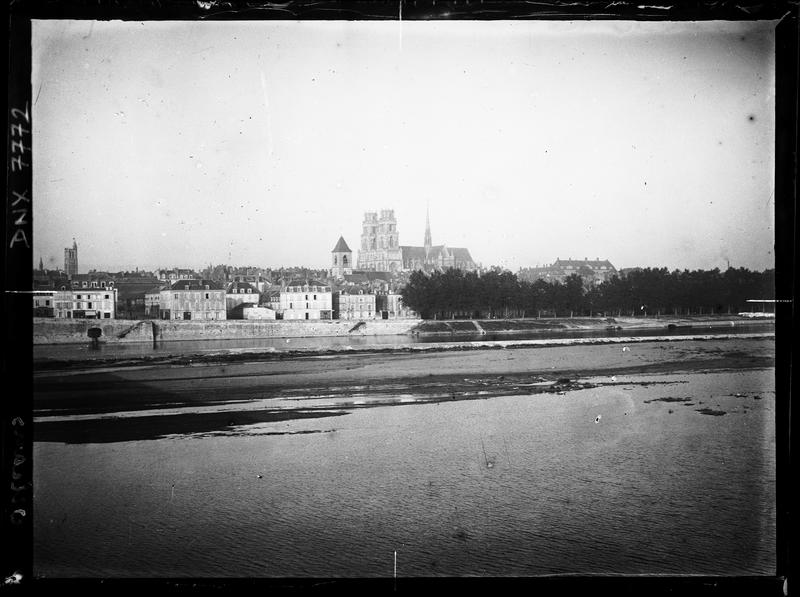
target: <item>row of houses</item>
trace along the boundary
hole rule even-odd
[[[114,281],[104,281],[102,286],[72,287],[64,286],[56,290],[34,290],[34,316],[73,319],[155,318],[169,320],[194,320],[207,321],[231,319],[342,320],[392,319],[416,316],[413,312],[403,306],[399,293],[373,291],[368,287],[347,286],[334,288],[330,284],[314,280],[292,280],[283,288],[259,292],[257,287],[247,282],[232,282],[225,287],[217,282],[205,279],[178,279],[167,285],[150,285],[146,289],[139,287],[136,293],[120,300],[120,290]]]
[[[114,287],[88,290],[79,289],[41,290],[33,292],[33,308],[35,317],[77,318],[86,319],[117,319],[117,291]]]
[[[226,288],[211,280],[178,281],[169,288],[149,293],[145,296],[146,316],[164,319],[202,320],[229,319],[329,320],[336,319],[356,320],[375,319],[391,319],[415,316],[413,312],[403,306],[400,294],[384,292],[371,292],[365,289],[349,288],[334,288],[327,283],[314,280],[293,280],[280,290],[270,290],[260,293],[256,287],[246,282],[233,282]]]

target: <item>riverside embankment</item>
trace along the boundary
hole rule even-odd
[[[774,329],[774,320],[759,321],[731,315],[718,317],[676,318],[588,318],[427,321],[416,319],[352,321],[277,321],[227,320],[223,321],[103,320],[66,320],[34,318],[33,344],[37,345],[60,344],[85,344],[89,339],[89,329],[100,328],[99,342],[109,344],[146,343],[180,341],[230,340],[247,340],[283,338],[346,337],[369,337],[411,335],[422,338],[440,339],[447,337],[466,339],[477,336],[513,338],[528,334],[571,332],[606,332],[614,334],[628,330],[679,330],[697,332],[718,328],[734,328],[745,325]]]
[[[33,344],[63,344],[86,343],[89,339],[89,329],[98,328],[102,331],[98,341],[102,343],[125,343],[200,340],[224,340],[315,337],[396,335],[409,333],[420,320],[378,320],[361,322],[336,320],[328,321],[264,321],[242,320],[209,321],[117,320],[66,320],[34,318]]]
[[[97,341],[108,344],[129,343],[217,340],[247,340],[279,338],[358,337],[413,335],[422,338],[440,339],[447,337],[467,339],[477,336],[514,338],[526,334],[584,332],[606,332],[615,334],[629,330],[673,330],[699,332],[719,328],[732,328],[745,325],[774,329],[774,320],[759,321],[733,315],[712,317],[588,318],[462,320],[454,321],[425,321],[418,319],[351,321],[257,321],[227,320],[223,321],[91,320],[33,318],[33,343],[38,345],[55,344],[85,344],[89,339],[89,329],[99,328],[101,333]]]

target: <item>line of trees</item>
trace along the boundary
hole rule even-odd
[[[512,272],[495,270],[481,274],[453,269],[428,275],[421,271],[413,272],[401,293],[404,304],[426,319],[472,318],[476,319],[580,316],[608,316],[693,315],[735,313],[754,309],[746,301],[750,299],[774,299],[775,271],[755,272],[744,268],[721,270],[669,271],[665,268],[645,268],[589,287],[579,275],[568,276],[563,283],[538,280],[532,282],[520,280]]]

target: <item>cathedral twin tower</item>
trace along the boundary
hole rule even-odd
[[[361,246],[358,259],[358,269],[391,272],[400,271],[403,267],[402,250],[399,245],[399,235],[393,210],[380,210],[380,216],[375,212],[366,212],[362,225]]]

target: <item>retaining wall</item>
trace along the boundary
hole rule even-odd
[[[333,321],[271,321],[231,320],[203,322],[199,321],[125,320],[68,320],[45,318],[34,318],[33,344],[62,344],[91,342],[87,330],[96,327],[103,331],[98,341],[109,343],[215,339],[222,340],[290,337],[399,335],[408,333],[421,320],[413,319],[403,320]]]

